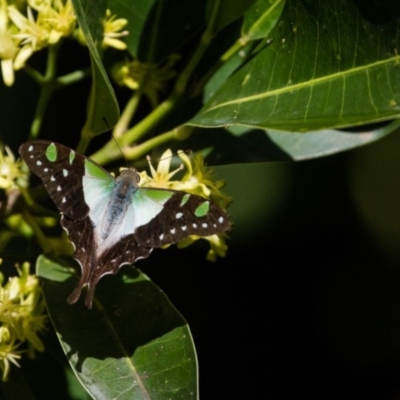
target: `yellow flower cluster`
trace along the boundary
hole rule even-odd
[[[7,86],[11,86],[14,82],[14,71],[21,69],[32,54],[48,46],[54,45],[59,42],[62,37],[84,37],[78,33],[76,17],[71,0],[26,0],[24,7],[13,4],[12,0],[0,0],[0,52],[1,68],[4,81]],[[103,22],[104,30],[103,47],[111,46],[120,49],[125,49],[127,45],[117,38],[126,35],[127,31],[119,32],[127,23],[127,19],[117,19],[108,9]],[[20,9],[26,9],[24,14]]]
[[[183,162],[182,166],[170,172],[172,157],[172,151],[168,150],[163,153],[156,170],[149,159],[150,172],[149,176],[145,170],[140,173],[141,179],[140,186],[147,187],[162,187],[186,192],[198,195],[211,200],[225,210],[232,201],[232,199],[221,191],[225,181],[220,180],[216,181],[213,176],[213,171],[204,164],[204,160],[201,154],[197,154],[190,159],[183,151],[178,151],[178,156]],[[217,257],[223,257],[226,255],[227,247],[225,240],[226,234],[215,234],[207,237],[203,237],[192,235],[178,243],[178,247],[182,248],[186,247],[198,239],[204,239],[208,241],[210,245],[210,249],[207,255],[208,261],[216,261]],[[172,180],[173,176],[184,168],[185,172],[181,180]]]
[[[24,341],[28,343],[28,355],[33,357],[35,350],[39,351],[43,351],[44,347],[38,333],[44,330],[47,318],[45,314],[44,302],[41,295],[38,279],[33,275],[29,275],[29,263],[24,263],[21,268],[17,267],[19,276],[10,278],[8,282],[3,285],[4,277],[0,273],[0,368],[2,371],[2,379],[6,380],[8,376],[11,364],[19,365],[17,360],[21,358],[22,350],[18,349]]]
[[[21,160],[16,161],[14,156],[10,149],[5,145],[5,153],[0,151],[0,188],[6,190],[11,188],[20,187],[27,187],[28,176],[27,171],[24,171],[22,167],[23,163]]]

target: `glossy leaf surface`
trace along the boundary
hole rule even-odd
[[[107,130],[117,122],[119,114],[119,108],[115,94],[103,65],[102,60],[101,48],[103,39],[103,30],[102,21],[105,15],[106,7],[106,1],[100,0],[94,2],[87,0],[72,0],[79,24],[84,34],[91,57],[92,73],[92,81],[91,96],[95,101],[91,100],[87,120],[83,131],[88,140],[93,136],[101,133]],[[107,124],[103,121],[106,120]]]
[[[191,122],[195,125],[206,127],[237,125],[293,131],[306,131],[360,125],[394,118],[400,116],[400,59],[395,49],[400,47],[399,21],[391,21],[380,24],[371,23],[363,17],[352,1],[331,2],[294,0],[287,3],[282,19],[269,36],[273,41],[260,46],[256,55],[228,79]]]
[[[75,282],[71,274],[71,269],[40,255],[37,262],[37,274],[42,278],[44,295],[51,319],[65,353],[77,377],[93,398],[100,399],[191,399],[197,399],[197,361],[192,339],[188,326],[182,317],[171,304],[161,290],[154,285],[144,274],[134,268],[126,268],[117,275],[107,277],[97,290],[93,310],[88,311],[82,302],[72,306],[66,303],[66,299]]]

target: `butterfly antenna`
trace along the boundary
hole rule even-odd
[[[116,139],[112,133],[111,132],[111,136],[121,153],[123,158],[125,161],[127,168],[129,168],[129,164],[128,161],[125,156],[124,152],[123,152],[121,147]],[[104,117],[102,118],[104,122],[108,129],[109,130],[111,131],[111,129],[108,123],[106,118]]]

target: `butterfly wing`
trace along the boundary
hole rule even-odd
[[[191,235],[208,236],[225,232],[231,228],[231,224],[227,215],[221,208],[211,201],[199,196],[179,191],[163,189],[145,188],[140,188],[133,204],[140,205],[141,210],[136,210],[137,214],[142,213],[147,209],[154,209],[156,205],[160,205],[160,198],[168,197],[159,208],[159,212],[151,218],[146,218],[145,222],[136,227],[135,232],[135,238],[136,242],[143,246],[154,248],[169,244],[174,244]]]
[[[84,156],[65,146],[52,142],[40,140],[26,143],[20,146],[19,153],[29,167],[35,174],[41,178],[50,196],[58,208],[63,214],[74,220],[79,220],[83,219],[88,215],[90,208],[85,199],[85,194],[83,188],[83,178],[88,169],[98,171],[96,178],[97,183],[101,180],[103,184],[112,184],[114,178],[98,165],[88,159]]]
[[[137,259],[146,258],[151,254],[152,249],[138,245],[135,240],[133,234],[124,237],[110,248],[99,256],[96,256],[97,252],[96,243],[94,239],[94,233],[93,224],[89,216],[82,220],[74,221],[62,215],[61,224],[68,234],[70,239],[74,246],[75,250],[74,257],[81,266],[82,272],[80,281],[72,293],[68,298],[68,303],[72,304],[78,301],[83,287],[87,286],[87,291],[85,301],[85,305],[89,310],[92,306],[93,298],[96,286],[101,277],[107,274],[116,274],[122,265],[133,264]]]

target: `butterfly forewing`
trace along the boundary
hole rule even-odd
[[[20,146],[19,151],[22,157],[32,171],[41,178],[50,196],[60,211],[65,215],[72,219],[83,219],[88,215],[89,209],[87,202],[85,201],[83,187],[83,178],[85,174],[85,161],[88,159],[75,151],[59,144],[46,141],[32,141],[24,144]],[[106,172],[96,165],[96,167]],[[93,165],[95,164],[89,161]]]

